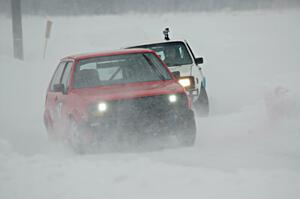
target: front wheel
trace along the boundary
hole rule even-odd
[[[208,96],[206,90],[202,85],[201,88],[200,94],[198,98],[194,103],[194,107],[196,112],[198,116],[203,117],[207,117],[209,114],[209,103]]]
[[[91,142],[89,137],[87,134],[87,133],[83,127],[78,124],[75,120],[71,119],[70,119],[67,130],[68,140],[68,142],[72,148],[76,153],[85,153],[91,150],[92,148]]]
[[[179,125],[177,130],[176,137],[178,141],[180,146],[187,147],[192,146],[195,144],[196,138],[196,125],[193,111],[191,111],[183,117]]]

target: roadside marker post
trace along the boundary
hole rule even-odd
[[[11,14],[12,22],[13,44],[13,48],[14,58],[21,60],[23,60],[24,57],[23,52],[23,41],[22,22],[21,4],[21,0],[11,0]]]
[[[46,53],[48,42],[49,37],[50,39],[51,30],[53,22],[49,20],[47,20],[46,24],[45,37],[45,41],[43,55],[44,60],[46,56]]]

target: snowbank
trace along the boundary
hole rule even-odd
[[[48,48],[47,58],[43,60],[42,55],[45,18],[37,17],[24,17],[24,35],[25,61],[12,60],[11,33],[10,20],[0,16],[0,84],[0,198],[31,198],[165,198],[300,198],[300,121],[299,62],[300,42],[299,11],[269,12],[228,13],[148,15],[137,15],[51,18],[54,24]],[[97,154],[82,156],[73,154],[68,148],[48,141],[42,119],[46,88],[60,57],[75,53],[113,49],[150,40],[162,39],[161,31],[168,26],[171,30],[171,36],[187,38],[198,56],[206,58],[203,70],[207,77],[212,114],[207,118],[198,118],[198,136],[196,146],[188,149],[172,149],[139,153],[116,153]]]

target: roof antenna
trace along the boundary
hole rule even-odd
[[[169,32],[170,32],[169,28],[165,28],[164,32],[163,30],[164,38],[166,40],[170,40],[169,36]]]

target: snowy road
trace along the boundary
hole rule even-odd
[[[25,60],[23,62],[11,60],[11,28],[9,19],[0,15],[0,86],[0,198],[7,199],[59,198],[63,199],[90,198],[153,198],[157,199],[176,198],[285,198],[300,198],[300,70],[299,66],[300,46],[300,11],[266,11],[222,13],[149,15],[134,15],[91,17],[52,17],[54,24],[46,60],[41,59],[42,53],[45,17],[24,17]],[[161,32],[168,25],[174,36],[187,38],[196,54],[205,58],[203,68],[208,80],[208,93],[210,98],[212,114],[207,118],[197,118],[198,132],[196,146],[192,148],[168,149],[147,152],[115,153],[104,153],[85,155],[76,155],[63,146],[48,141],[42,120],[44,98],[47,85],[59,58],[69,54],[117,48],[136,43],[163,38]]]

